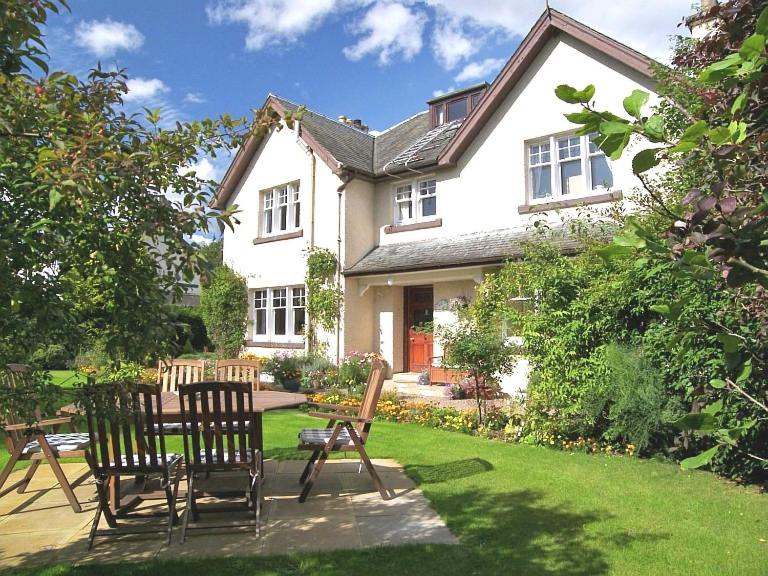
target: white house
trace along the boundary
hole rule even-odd
[[[440,353],[437,343],[411,329],[429,320],[439,325],[453,320],[450,304],[455,298],[473,299],[475,285],[505,261],[521,255],[521,242],[529,237],[532,220],[558,218],[554,211],[574,211],[580,206],[605,207],[628,196],[637,186],[628,157],[612,163],[563,117],[575,108],[558,100],[553,91],[558,84],[597,85],[596,103],[599,108],[621,110],[623,100],[634,88],[653,92],[649,58],[555,10],[545,11],[492,84],[475,86],[428,101],[428,109],[374,136],[358,121],[334,120],[308,110],[294,127],[249,140],[240,150],[224,178],[216,200],[219,206],[237,204],[241,225],[224,233],[224,260],[247,278],[251,298],[246,347],[259,355],[282,349],[304,349],[306,248],[325,247],[339,255],[344,304],[339,334],[323,334],[331,358],[355,350],[381,352],[395,373],[419,371]],[[265,103],[281,114],[297,109],[296,104],[271,94]],[[563,251],[575,250],[575,244],[565,239]]]

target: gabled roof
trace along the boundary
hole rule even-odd
[[[548,41],[559,33],[564,33],[579,40],[645,76],[650,78],[652,74],[652,59],[629,47],[549,7],[538,20],[494,81],[479,105],[467,118],[451,142],[442,151],[438,160],[440,165],[454,165],[478,133],[509,94],[525,71]]]
[[[415,115],[376,136],[310,110],[305,111],[299,123],[299,135],[334,172],[350,171],[368,178],[384,177],[429,167],[454,165],[513,88],[522,75],[548,41],[560,33],[568,34],[647,77],[651,77],[651,59],[632,49],[553,9],[546,9],[489,88],[478,106],[463,120],[432,128],[428,111]],[[219,207],[225,206],[264,138],[251,137],[240,149],[225,175],[213,204]],[[265,104],[282,115],[296,110],[299,105],[271,93]]]

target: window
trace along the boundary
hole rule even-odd
[[[396,185],[395,190],[395,224],[401,224],[410,223],[433,219],[437,214],[436,180],[432,179]]]
[[[263,336],[267,334],[267,290],[256,290],[254,293],[254,334]]]
[[[450,102],[448,102],[446,106],[447,113],[447,117],[446,121],[449,122],[467,117],[468,111],[468,101],[466,97]]]
[[[253,290],[253,335],[255,340],[281,342],[301,342],[305,332],[306,320],[306,297],[305,286],[290,286]]]
[[[305,330],[305,322],[306,318],[305,305],[305,287],[293,287],[292,292],[293,329],[293,335],[303,335]]]
[[[546,139],[529,143],[527,147],[528,177],[528,190],[529,198],[532,202],[589,195],[597,191],[610,189],[613,185],[613,177],[608,159],[591,140],[591,136],[582,136],[569,135],[558,137],[550,137]]]
[[[463,119],[468,116],[470,112],[478,106],[487,88],[487,85],[483,85],[473,92],[466,91],[452,92],[451,94],[443,95],[430,101],[432,128],[439,126],[445,123]]]
[[[301,229],[300,195],[298,182],[263,191],[263,208],[262,235],[279,234]]]

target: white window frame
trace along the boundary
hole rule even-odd
[[[261,236],[265,237],[285,234],[301,230],[301,199],[299,182],[297,181],[267,189],[261,191],[261,205],[262,209],[261,228]],[[285,229],[280,229],[280,211],[281,206],[286,206],[286,225]],[[271,230],[268,228],[271,220]],[[285,202],[281,203],[284,198]]]
[[[554,134],[544,138],[530,140],[525,142],[526,192],[527,202],[531,205],[577,198],[584,198],[607,192],[612,189],[602,187],[593,189],[591,179],[591,159],[600,156],[605,156],[599,148],[593,153],[590,149],[590,135],[577,136],[573,132]],[[561,160],[559,152],[559,142],[565,139],[579,137],[580,153],[579,157],[582,175],[585,185],[584,193],[562,194],[561,169],[561,164],[575,160],[571,157]],[[532,169],[537,167],[550,165],[550,186],[552,193],[549,197],[533,198],[533,184]],[[550,161],[531,164],[531,145],[549,144]],[[614,175],[613,167],[609,158],[605,157],[612,175]]]
[[[437,189],[438,182],[435,177],[426,177],[411,181],[401,181],[393,185],[392,200],[393,198],[393,221],[395,225],[401,225],[435,220],[439,218],[439,195]],[[404,202],[398,199],[398,190],[410,186],[410,198],[408,201],[411,205],[411,218],[400,218],[399,204]],[[423,215],[423,208],[422,199],[434,197],[436,206],[434,215]],[[430,181],[434,182],[435,192],[427,196],[421,196],[421,185]]]
[[[250,307],[252,323],[251,334],[254,341],[258,342],[281,343],[304,343],[304,334],[294,334],[294,309],[303,308],[305,312],[305,329],[307,324],[306,307],[306,289],[304,285],[290,285],[265,288],[250,289]],[[286,334],[275,334],[275,328],[274,313],[276,309],[274,305],[274,299],[276,291],[284,290],[285,297],[286,325]],[[266,317],[266,334],[256,334],[256,292],[266,292]],[[294,306],[294,290],[304,290],[303,306]]]

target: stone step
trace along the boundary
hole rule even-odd
[[[403,373],[399,373],[393,374],[393,378],[394,382],[399,383],[408,383],[417,384],[421,373],[415,372],[405,372]]]
[[[426,399],[433,398],[450,398],[450,387],[442,386],[432,386],[428,385],[424,386],[413,383],[405,382],[397,382],[393,380],[386,380],[383,387],[386,390],[393,390],[397,392],[399,396],[411,398],[422,398]]]

